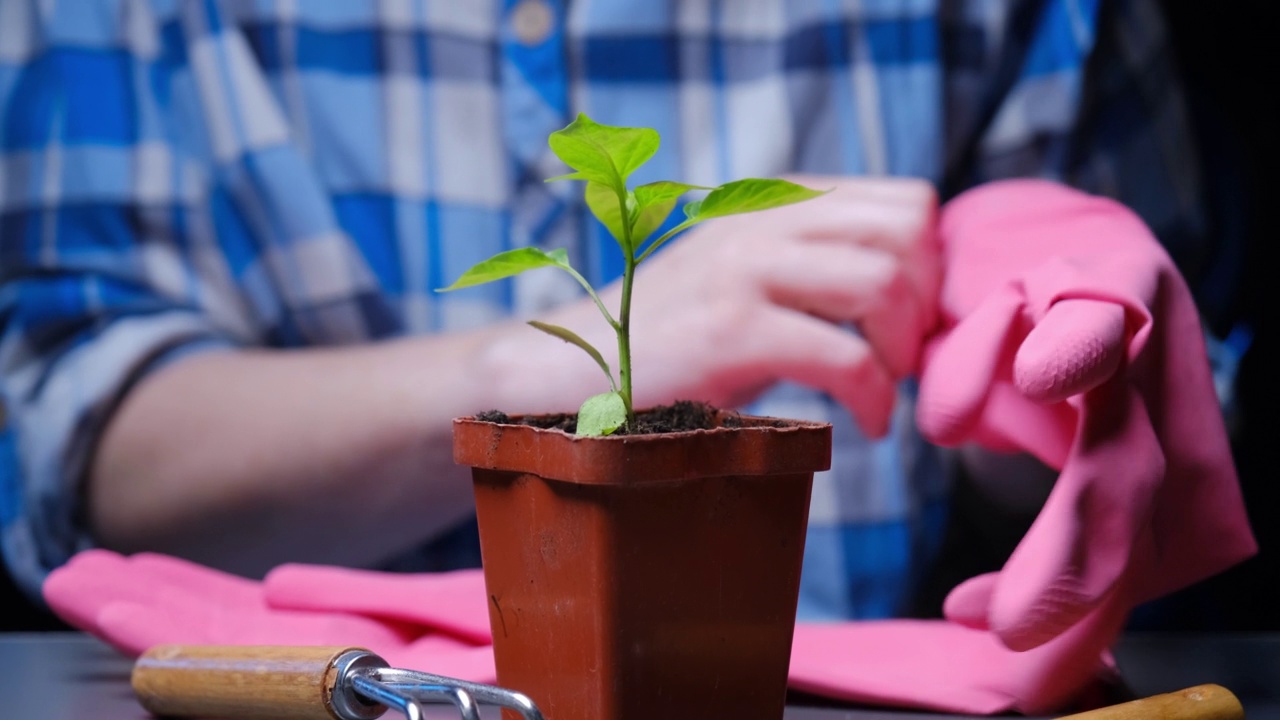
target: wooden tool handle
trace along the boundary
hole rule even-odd
[[[1161,694],[1087,712],[1066,716],[1060,720],[1243,720],[1245,716],[1243,708],[1236,696],[1225,688],[1214,684],[1205,684],[1170,693]]]
[[[335,662],[345,651],[362,649],[345,647],[205,646],[160,645],[150,649],[136,661],[131,678],[132,687],[144,708],[158,716],[199,717],[270,718],[280,720],[333,720],[338,717],[331,709],[332,694],[338,680]]]

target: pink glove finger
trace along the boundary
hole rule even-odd
[[[476,646],[443,636],[431,636],[381,655],[386,661],[394,667],[433,673],[467,681],[491,684],[497,682],[496,669],[492,646]]]
[[[1106,669],[1105,652],[1118,631],[1115,615],[1100,611],[1054,642],[1023,654],[1006,649],[993,634],[940,621],[897,620],[824,624],[797,623],[790,666],[789,685],[797,690],[857,703],[926,709],[940,712],[982,715],[1015,712],[1038,715],[1058,710],[1080,695]]]
[[[214,585],[203,581],[204,575],[217,573],[193,565],[191,571],[167,576],[164,572],[155,572],[161,565],[150,566],[150,559],[136,563],[137,556],[128,557],[103,549],[89,549],[76,554],[68,562],[52,571],[42,586],[43,597],[57,615],[70,625],[91,632],[96,626],[99,614],[109,603],[128,602],[144,605],[154,604],[158,593],[208,602],[208,598],[221,596],[207,593]],[[174,560],[174,566],[190,565],[181,560]]]
[[[1012,372],[1014,383],[1005,378],[991,387],[981,419],[968,438],[994,450],[1018,450],[1032,454],[1049,467],[1061,469],[1065,466],[1078,425],[1077,403],[1055,402],[1088,391],[1116,373],[1128,350],[1124,307],[1111,302],[1089,299],[1065,299],[1052,304],[1022,342],[1015,357]]]
[[[996,571],[979,575],[961,582],[948,593],[944,601],[943,614],[949,621],[968,628],[983,630],[989,629],[989,612],[999,575]]]
[[[164,609],[169,606],[220,606],[229,614],[241,614],[245,611],[261,612],[261,600],[246,606],[222,602],[217,594],[209,594],[201,584],[189,585],[180,578],[165,578],[135,564],[132,559],[107,550],[88,550],[79,553],[58,569],[51,571],[42,589],[52,610],[72,626],[101,636],[100,624],[102,613],[111,606],[123,605]]]
[[[973,681],[974,671],[993,677],[1008,676],[1010,652],[989,634],[938,621],[889,620],[845,623],[798,623],[794,634],[789,672],[790,688],[848,702],[989,715],[1009,710],[1012,704],[1008,693]]]
[[[98,618],[99,630],[113,645],[144,648],[157,642],[245,645],[334,645],[347,644],[365,647],[378,652],[389,652],[420,636],[420,630],[353,615],[280,610],[267,611],[226,604],[196,595],[182,588],[168,587],[159,590],[146,602],[119,602],[108,604]]]
[[[918,426],[927,439],[942,445],[953,446],[966,440],[982,415],[991,388],[997,379],[1001,368],[1008,368],[1015,349],[1017,326],[1022,299],[1014,290],[1006,288],[995,293],[935,346],[928,349],[920,384],[916,414]]]
[[[1056,302],[1028,334],[1017,352],[1014,363],[1014,381],[1019,390],[1030,399],[1044,403],[1054,403],[1094,388],[1116,373],[1126,355],[1128,343],[1124,307],[1113,303],[1088,299],[1070,299]]]
[[[143,552],[128,556],[129,571],[138,582],[153,582],[186,589],[190,592],[204,596],[210,600],[232,606],[263,607],[261,582],[167,555]]]
[[[487,602],[483,576],[481,570],[466,570],[444,573],[420,574],[399,574],[316,565],[286,564],[273,569],[264,580],[264,591],[267,603],[272,607],[299,610],[344,612],[389,619],[435,631],[444,632],[474,645],[488,645],[491,641]]]
[[[1140,396],[1123,378],[1116,378],[1085,395],[1081,424],[1072,453],[1040,514],[1001,571],[990,609],[990,627],[1013,650],[1028,650],[1048,641],[1087,615],[1120,578],[1151,519],[1154,499],[1165,470],[1164,457]]]
[[[97,618],[100,636],[114,646],[135,656],[153,645],[162,643],[240,645],[349,645],[365,647],[376,652],[393,652],[405,645],[407,640],[390,627],[356,617],[330,616],[283,612],[266,615],[244,615],[216,605],[194,603],[187,597],[177,597],[165,592],[151,603],[119,602],[108,604]]]
[[[207,616],[182,603],[170,604],[158,607],[154,605],[131,602],[114,602],[105,606],[97,618],[95,635],[128,656],[137,657],[154,645],[167,643],[186,644],[212,644],[216,642],[208,632]]]
[[[287,621],[280,627],[261,626],[250,636],[235,632],[229,637],[219,630],[219,624],[204,609],[185,603],[171,603],[159,608],[130,602],[118,602],[106,606],[99,619],[100,637],[127,656],[137,657],[154,645],[166,643],[195,644],[313,645],[320,644],[348,645],[365,648],[379,655],[394,667],[419,670],[475,682],[493,683],[497,679],[491,647],[479,647],[443,636],[427,636],[409,643],[398,638],[368,633],[368,627],[341,628],[342,623],[334,623],[327,631],[311,632],[315,629],[307,626],[301,634]]]
[[[43,599],[57,616],[75,628],[91,633],[96,631],[98,615],[107,604],[121,600],[146,602],[150,591],[145,584],[134,581],[129,575],[127,561],[123,556],[110,551],[93,549],[80,552],[63,565],[50,572],[41,587]]]
[[[52,571],[42,587],[43,596],[50,607],[60,618],[79,629],[88,630],[95,626],[99,612],[105,605],[115,602],[134,602],[145,605],[154,603],[154,596],[164,588],[203,603],[215,602],[228,607],[260,609],[263,605],[258,583],[164,555],[144,553],[126,557],[108,550],[90,549],[77,554],[62,566]]]

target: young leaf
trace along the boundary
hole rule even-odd
[[[625,193],[625,182],[628,176],[651,158],[659,146],[659,135],[655,130],[648,128],[632,128],[601,125],[580,112],[576,119],[568,126],[551,134],[548,140],[550,148],[560,159],[577,172],[578,178],[600,183]]]
[[[598,436],[611,434],[627,422],[627,412],[624,400],[618,392],[612,391],[590,397],[581,405],[578,414],[576,435]]]
[[[699,186],[670,181],[659,181],[637,187],[634,192],[637,210],[632,229],[632,238],[637,246],[650,236],[669,216],[680,196],[689,191],[699,189],[711,189]]]
[[[669,230],[647,247],[637,260],[642,261],[679,232],[708,219],[763,210],[808,200],[830,192],[814,190],[785,180],[769,179],[745,179],[724,184],[713,190],[703,200],[687,203],[684,208],[686,220]]]
[[[611,388],[617,390],[610,368],[600,352],[587,341],[572,331],[561,326],[534,320],[529,320],[528,324],[535,328],[583,349],[601,368],[609,380]]]
[[[694,190],[710,190],[714,188],[671,181],[658,181],[639,186],[635,190],[635,194],[640,207],[677,199],[685,193]]]
[[[592,213],[604,225],[619,244],[624,243],[625,233],[624,222],[617,195],[612,187],[596,182],[588,182],[584,192],[584,199]]]
[[[795,203],[820,196],[830,191],[814,190],[785,180],[775,179],[743,179],[719,186],[705,197],[689,217],[698,221],[719,217],[768,209]]]
[[[579,172],[570,173],[551,177],[544,180],[547,183],[568,180],[585,180],[586,178]]]
[[[454,290],[481,284],[517,275],[528,270],[542,267],[553,266],[572,271],[567,259],[567,250],[560,248],[547,252],[537,248],[527,247],[502,252],[476,264],[466,271],[452,285],[438,290],[441,292]]]

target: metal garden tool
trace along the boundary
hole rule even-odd
[[[392,668],[381,657],[363,648],[335,646],[258,646],[156,645],[137,659],[132,674],[132,686],[143,707],[157,716],[290,720],[374,720],[393,707],[412,720],[422,720],[425,705],[452,704],[463,720],[480,720],[479,705],[493,705],[513,710],[526,720],[545,720],[531,699],[521,693],[497,687],[411,670]]]

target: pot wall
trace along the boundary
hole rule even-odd
[[[782,428],[760,426],[629,438],[575,438],[556,431],[458,420],[454,456],[471,460],[499,684],[530,694],[549,720],[609,720],[734,718],[738,720],[778,720],[782,718],[813,472],[830,463],[830,426],[798,423]],[[712,459],[719,453],[732,474],[716,473]],[[706,477],[696,477],[681,469],[691,461]]]

